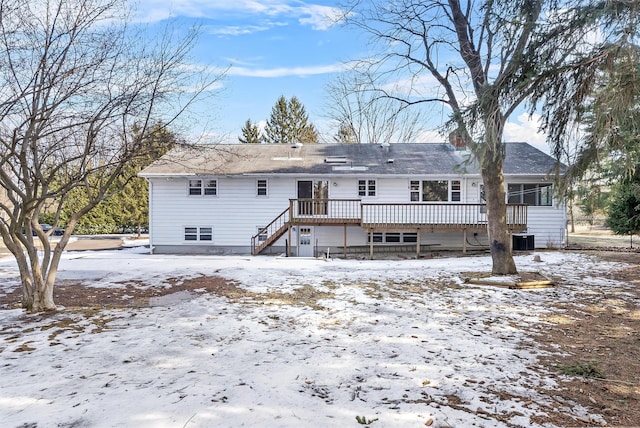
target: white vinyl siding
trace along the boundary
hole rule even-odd
[[[188,186],[185,178],[159,179],[153,180],[153,196],[150,200],[152,213],[150,226],[153,234],[153,245],[180,245],[185,244],[184,227],[176,227],[176,219],[181,219],[185,226],[196,227],[212,225],[214,233],[213,240],[216,246],[250,246],[251,237],[257,233],[256,225],[267,225],[289,205],[289,198],[295,198],[295,182],[288,179],[268,178],[269,197],[256,202],[256,179],[249,177],[218,177],[217,182],[218,193],[216,197],[193,197],[183,190]],[[194,243],[200,241],[188,241]]]
[[[198,244],[214,247],[242,247],[248,250],[251,244],[251,239],[258,231],[257,225],[268,225],[289,206],[289,200],[297,198],[297,177],[268,177],[268,198],[261,198],[257,202],[257,184],[260,177],[216,177],[216,197],[198,197],[191,196],[185,189],[191,188],[188,178],[151,178],[150,223],[153,247],[186,245],[194,247]],[[559,246],[563,242],[566,217],[563,204],[554,206],[528,206],[528,233],[535,234],[536,247],[543,248],[549,243]],[[406,177],[376,177],[376,203],[407,203],[410,181],[423,181],[423,176],[417,180]],[[327,177],[329,184],[329,199],[358,199],[359,180],[370,180],[370,177]],[[478,203],[482,181],[479,177],[472,179],[447,177],[450,198],[454,200],[456,191],[455,181],[460,181],[461,202]],[[318,243],[318,248],[325,246],[340,248],[344,245],[344,227],[322,226],[314,228],[314,238]],[[436,248],[460,247],[462,241],[459,233],[439,234],[420,232],[419,241],[423,245],[432,245]],[[347,245],[364,246],[368,244],[368,232],[355,225],[347,227]],[[400,244],[413,245],[418,239],[416,232],[409,230],[392,231],[390,245],[398,244],[396,231],[400,233]],[[185,239],[185,227],[197,227],[197,241]],[[211,227],[211,241],[199,240],[202,235],[207,240],[207,230],[201,231],[201,227]],[[375,244],[388,242],[383,233],[374,237]],[[289,236],[285,233],[274,245],[282,247]],[[516,177],[509,180],[506,176],[507,182],[526,183],[523,179]],[[541,184],[540,177],[532,178],[531,183]],[[295,243],[297,231],[292,231],[292,239]],[[196,187],[204,189],[204,182]],[[487,239],[480,234],[479,239]]]

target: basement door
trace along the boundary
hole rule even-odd
[[[300,226],[298,229],[298,257],[314,257],[314,230],[312,226]]]

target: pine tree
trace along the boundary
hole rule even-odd
[[[294,142],[309,143],[318,143],[318,134],[313,124],[309,123],[309,119],[308,114],[300,101],[294,96],[289,100],[288,107],[290,120]]]
[[[265,129],[265,139],[267,143],[277,144],[278,143],[288,144],[292,143],[292,136],[290,120],[288,109],[288,104],[284,96],[281,96],[272,109],[270,118],[267,122]]]
[[[339,128],[334,138],[335,142],[345,144],[352,144],[357,143],[357,139],[352,127],[345,123],[342,123]]]
[[[260,143],[261,137],[259,129],[256,123],[252,123],[251,119],[247,119],[244,126],[241,131],[243,136],[238,138],[240,143],[249,144],[256,144]]]
[[[300,101],[294,96],[288,102],[283,95],[277,101],[273,108],[265,129],[265,140],[269,143],[274,143],[293,144],[298,142],[305,143],[317,143],[319,138],[315,126],[309,122],[308,114]]]
[[[640,177],[636,176],[635,177],[625,180],[617,184],[613,191],[612,200],[608,210],[608,214],[607,225],[617,234],[636,234],[640,233]]]
[[[176,143],[176,137],[163,124],[156,124],[148,131],[146,136],[138,139],[146,146],[145,155],[134,159],[125,166],[107,193],[113,193],[110,197],[106,198],[79,219],[75,231],[81,234],[103,234],[135,231],[139,234],[148,224],[148,184],[146,180],[136,176],[138,172],[171,149]],[[60,223],[65,224],[75,211],[87,203],[86,193],[80,187],[68,192],[66,205],[60,214]],[[87,185],[92,186],[98,181],[98,177],[88,177]],[[140,129],[134,125],[132,135],[140,134]]]

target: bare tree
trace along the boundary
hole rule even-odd
[[[34,2],[18,0],[0,0],[0,182],[6,190],[6,200],[0,202],[0,233],[6,246],[17,260],[23,288],[22,306],[29,311],[54,310],[53,287],[62,253],[79,219],[101,201],[119,190],[127,181],[123,174],[135,175],[127,165],[152,155],[156,148],[149,136],[150,129],[160,123],[171,126],[197,98],[208,92],[217,77],[196,77],[191,68],[184,66],[198,31],[191,30],[182,39],[169,32],[151,42],[125,25],[128,11],[120,0],[45,0]],[[56,229],[59,217],[70,193],[85,193],[86,201],[69,219],[57,245],[52,245],[49,238]],[[52,229],[43,230],[38,219],[46,211],[55,215]]]
[[[406,104],[391,98],[383,96],[367,81],[363,81],[358,73],[345,73],[337,77],[327,85],[328,99],[328,117],[338,124],[338,133],[349,136],[354,143],[366,144],[395,143],[404,143],[413,142],[417,134],[422,130],[423,118],[420,111],[406,109]]]
[[[371,34],[378,56],[361,64],[367,76],[371,77],[374,88],[384,96],[413,106],[431,102],[443,104],[449,113],[448,131],[452,131],[469,147],[480,166],[485,188],[489,222],[488,229],[494,274],[510,274],[517,271],[510,249],[503,170],[504,152],[503,133],[506,120],[520,107],[560,111],[553,117],[561,118],[568,109],[572,93],[582,93],[592,85],[595,70],[625,43],[637,36],[637,1],[621,0],[606,1],[574,0],[559,2],[552,0],[430,0],[401,0],[392,2],[380,1],[356,1],[351,5],[350,22]],[[552,138],[560,140],[566,127],[554,129],[553,120],[545,121]],[[406,82],[407,89],[403,92],[385,90],[393,80]]]

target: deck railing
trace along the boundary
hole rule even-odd
[[[290,220],[290,211],[288,207],[281,213],[268,225],[259,229],[257,234],[251,237],[251,246],[252,254],[258,254],[264,248],[268,246],[282,234]]]
[[[311,220],[323,223],[360,223],[361,215],[361,200],[357,199],[290,199],[291,222],[296,223],[305,222]]]
[[[487,218],[486,205],[482,204],[432,203],[388,203],[384,204],[362,203],[362,226],[366,228],[374,228],[389,227],[406,225],[412,227],[433,227],[445,229],[484,228],[487,224]],[[518,229],[527,224],[527,206],[523,204],[507,204],[507,224]]]
[[[363,228],[405,227],[434,227],[446,229],[485,228],[487,224],[486,204],[438,203],[375,203],[363,202],[358,199],[290,199],[291,223],[312,223],[316,224],[333,223],[354,223],[361,224]],[[507,204],[507,224],[514,229],[521,229],[526,227],[527,221],[527,204]]]
[[[356,224],[366,229],[429,229],[436,231],[486,229],[488,220],[485,204],[437,203],[364,203],[358,199],[315,199],[290,199],[290,206],[279,215],[268,225],[261,229],[251,239],[252,253],[257,254],[281,237],[291,225]],[[521,231],[527,228],[527,204],[507,204],[507,224],[512,231]]]

